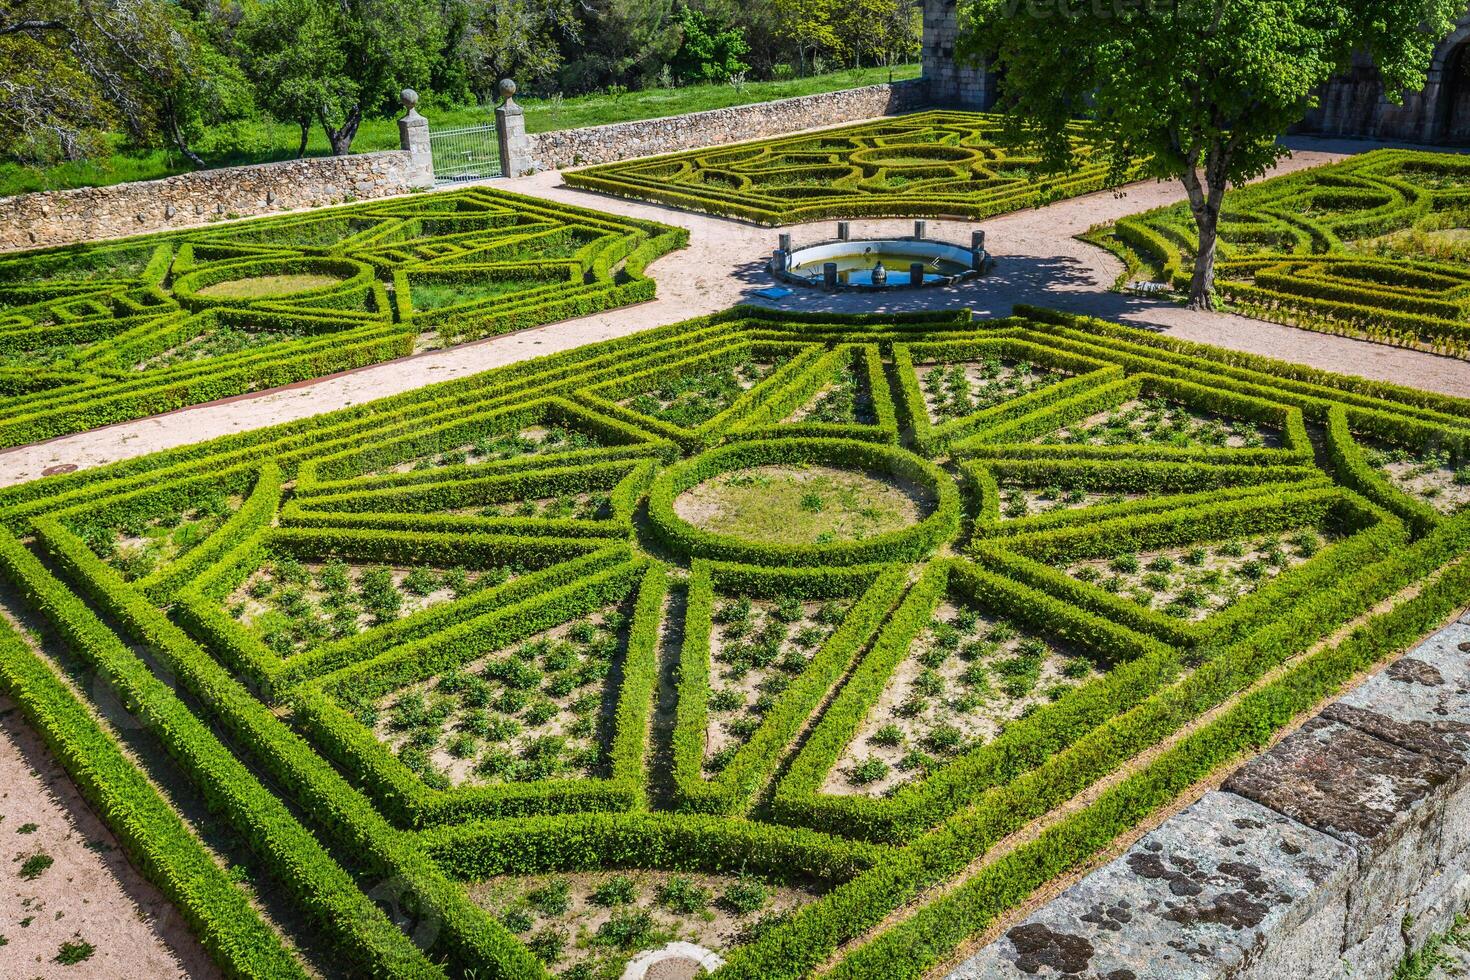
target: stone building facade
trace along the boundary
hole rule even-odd
[[[1470,146],[1470,14],[1463,16],[1454,32],[1435,49],[1425,88],[1404,94],[1398,106],[1388,100],[1381,76],[1369,58],[1358,58],[1349,72],[1326,83],[1319,92],[1319,103],[1294,131],[1322,135],[1357,137],[1431,144]],[[993,108],[997,95],[998,75],[980,66],[966,66],[955,57],[959,31],[957,0],[923,0],[923,76],[931,104],[983,110]]]
[[[1357,59],[1349,72],[1326,83],[1319,92],[1319,106],[1308,114],[1296,131],[1314,134],[1371,138],[1429,144],[1470,145],[1470,13],[1460,19],[1455,31],[1435,49],[1425,87],[1419,91],[1403,93],[1402,104],[1396,105],[1388,100],[1380,73],[1367,57]]]
[[[996,75],[983,67],[965,65],[956,58],[956,47],[959,33],[958,0],[923,0],[922,76],[926,84],[929,101],[935,106],[987,110],[996,102]]]

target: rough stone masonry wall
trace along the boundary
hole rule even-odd
[[[0,198],[0,251],[52,246],[200,225],[227,217],[244,217],[403,194],[414,188],[433,185],[427,155],[398,150],[199,171],[152,181],[127,183],[107,187],[41,192]]]
[[[1435,635],[1230,777],[1220,791],[1209,793],[973,956],[950,975],[950,980],[1012,980],[1077,976],[1095,980],[1323,980],[1388,978],[1405,954],[1448,927],[1470,898],[1470,615]]]
[[[920,108],[927,104],[926,84],[921,80],[911,80],[654,119],[530,135],[531,155],[540,168],[559,170],[575,166],[592,165],[743,141],[861,120]]]

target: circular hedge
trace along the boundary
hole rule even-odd
[[[902,449],[856,440],[809,438],[742,441],[723,446],[671,467],[657,477],[649,491],[648,510],[651,524],[664,546],[684,556],[761,565],[841,565],[912,560],[926,554],[958,532],[961,507],[960,496],[951,479],[936,466]],[[680,494],[722,473],[762,465],[805,464],[858,470],[903,481],[927,491],[933,502],[933,511],[911,526],[858,541],[805,544],[763,543],[704,530],[681,518],[673,506]]]
[[[199,291],[221,283],[276,276],[317,275],[333,277],[337,280],[331,284],[268,297],[272,300],[295,300],[328,295],[349,289],[369,286],[373,280],[373,269],[367,263],[345,258],[292,257],[257,259],[221,264],[212,264],[181,276],[173,284],[173,292],[180,305],[192,310],[218,306],[241,305],[241,299],[200,295]]]

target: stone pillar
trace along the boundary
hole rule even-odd
[[[925,267],[923,263],[919,262],[912,262],[909,267],[909,280],[911,286],[919,286],[923,285],[925,272]]]
[[[434,179],[428,120],[417,112],[418,95],[413,89],[404,89],[401,94],[401,100],[407,112],[398,121],[401,149],[409,152],[413,168],[408,182],[411,187],[428,188],[433,187]]]
[[[497,138],[503,176],[516,177],[532,173],[538,169],[532,156],[531,143],[525,128],[523,109],[513,100],[518,87],[512,79],[503,79],[499,84],[499,90],[504,102],[495,110]]]

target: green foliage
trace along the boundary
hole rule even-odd
[[[979,219],[1098,190],[1108,182],[1109,164],[1091,158],[1094,133],[1087,125],[1071,126],[1065,136],[1080,162],[1069,173],[1038,179],[1031,172],[1040,159],[1025,153],[1009,153],[1000,143],[1004,120],[998,116],[965,112],[932,111],[823,131],[817,135],[787,137],[592,167],[567,173],[566,181],[573,186],[773,225],[840,217],[957,214]]]
[[[1467,595],[1470,518],[1430,506],[1392,480],[1385,459],[1433,458],[1451,476],[1468,458],[1465,401],[1212,349],[1091,319],[1027,309],[984,325],[952,313],[841,318],[743,309],[561,353],[308,420],[0,490],[0,576],[26,616],[65,645],[86,685],[66,684],[38,645],[0,623],[0,685],[52,747],[141,870],[171,897],[228,975],[300,976],[309,971],[258,916],[238,874],[216,865],[92,712],[98,699],[136,724],[250,855],[238,864],[354,976],[542,975],[593,956],[608,964],[665,937],[655,914],[705,918],[714,904],[746,925],[723,970],[733,977],[917,976],[1055,876],[1076,869],[1132,826],[1442,620]],[[688,481],[768,461],[896,474],[927,491],[944,528],[895,538],[735,552],[672,523]],[[667,425],[627,403],[696,365],[739,374],[780,354],[788,359],[695,427]],[[931,416],[918,364],[985,366],[994,361],[1067,376],[1039,390],[1011,389],[940,420]],[[307,603],[356,609],[357,632],[273,648],[232,609],[305,610]],[[124,577],[105,543],[123,533],[187,527],[194,513],[211,515],[204,537],[141,577]],[[866,422],[839,417],[840,434],[802,429],[801,410],[846,371],[872,401]],[[1053,439],[1136,401],[1168,439]],[[1224,606],[1204,602],[1223,557],[1259,572],[1259,587]],[[496,915],[469,900],[474,885],[504,875],[535,879]],[[576,935],[561,918],[578,909],[568,875],[599,881],[597,924]],[[1188,617],[1104,583],[1158,575]],[[1260,445],[1219,437],[1211,422],[1266,432]],[[1006,517],[1006,495],[1048,503]],[[382,617],[357,600],[366,576]],[[1040,837],[1014,836],[1035,820],[1050,821]],[[977,860],[1009,837],[1019,848]]]
[[[413,351],[425,330],[437,333],[442,344],[456,343],[649,299],[654,285],[640,273],[647,262],[684,242],[684,233],[650,223],[622,220],[491,191],[473,191],[246,222],[224,231],[207,229],[12,255],[0,262],[0,297],[8,316],[0,331],[0,389],[13,396],[0,430],[0,446],[16,445],[403,356]],[[225,283],[290,281],[309,276],[309,287],[282,297],[236,298],[212,291]],[[412,288],[419,281],[459,294],[454,302],[432,309],[416,309]],[[263,338],[259,343],[220,345],[221,333]],[[61,343],[69,350],[64,360],[49,363],[39,355]],[[491,295],[475,292],[487,279],[500,287]],[[453,237],[447,252],[433,242]],[[383,282],[395,283],[393,302]]]
[[[1074,164],[1074,118],[1080,105],[1097,124],[1102,150],[1114,161],[1113,180],[1123,182],[1134,159],[1144,175],[1180,179],[1188,192],[1195,247],[1189,294],[1192,306],[1209,307],[1213,299],[1215,250],[1226,189],[1260,176],[1289,151],[1277,141],[1315,99],[1317,88],[1357,57],[1370,55],[1384,78],[1384,92],[1398,93],[1423,87],[1433,48],[1451,31],[1462,10],[1457,0],[1440,0],[1405,6],[1307,0],[1240,0],[1236,2],[1113,7],[1066,4],[1042,9],[995,0],[984,0],[968,7],[962,50],[1004,71],[1008,127],[1013,138],[1034,143],[1048,168],[1059,172]]]

